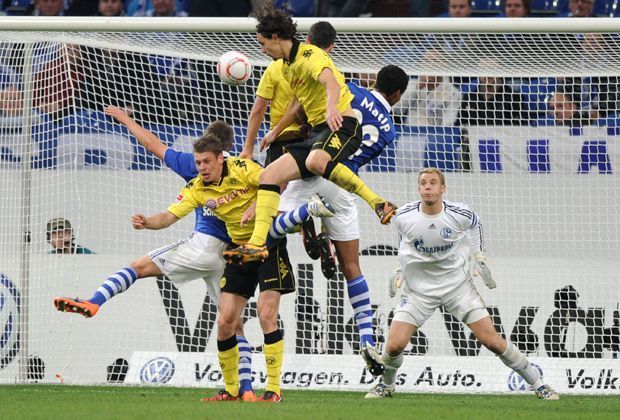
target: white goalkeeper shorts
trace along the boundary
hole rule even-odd
[[[486,306],[482,298],[473,284],[470,280],[466,280],[458,286],[448,293],[442,296],[434,296],[424,295],[407,290],[402,293],[400,301],[394,310],[394,320],[412,324],[420,328],[433,314],[438,307],[444,306],[445,310],[462,322],[466,324],[470,324],[489,316]]]
[[[202,278],[206,283],[207,291],[214,302],[219,302],[220,290],[220,281],[226,265],[222,255],[226,246],[224,242],[212,236],[198,232],[194,232],[185,238],[172,244],[151,251],[147,255],[174,284],[179,287],[190,281]]]
[[[282,194],[279,211],[291,211],[308,202],[312,194],[317,193],[324,197],[326,201],[334,207],[335,215],[329,218],[322,218],[322,223],[331,240],[342,241],[356,240],[360,238],[359,230],[358,213],[355,195],[339,187],[335,184],[321,177],[312,177],[314,178],[302,179],[289,182],[286,189]]]

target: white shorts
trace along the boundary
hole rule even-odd
[[[489,315],[483,300],[476,289],[471,280],[467,280],[448,293],[440,297],[417,294],[411,291],[402,292],[400,303],[394,308],[394,320],[412,324],[420,328],[432,315],[438,307],[444,306],[445,310],[451,314],[460,321],[466,324],[470,324],[486,317]]]
[[[342,241],[356,240],[360,238],[359,229],[358,214],[355,195],[346,191],[335,184],[319,176],[311,178],[296,180],[288,183],[286,188],[281,197],[280,206],[279,211],[291,211],[308,202],[312,194],[318,193],[326,199],[334,208],[336,213],[333,217],[327,218],[322,218],[322,223],[331,240]]]
[[[220,290],[220,281],[226,264],[222,254],[226,246],[224,242],[212,236],[198,232],[194,232],[185,238],[175,243],[151,251],[147,255],[178,288],[189,281],[202,278],[206,284],[208,293],[214,302],[219,302]]]

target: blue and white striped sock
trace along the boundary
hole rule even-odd
[[[276,243],[288,234],[296,231],[300,224],[310,219],[311,216],[308,210],[308,203],[307,203],[293,210],[279,214],[274,220],[270,228],[267,240],[267,246],[270,246]]]
[[[127,267],[118,271],[107,279],[95,292],[89,301],[96,304],[101,305],[116,295],[125,291],[134,284],[138,277],[136,271],[129,267]]]
[[[252,354],[251,347],[244,336],[237,335],[237,340],[239,352],[239,362],[238,367],[240,386],[239,394],[242,394],[243,392],[252,390],[252,375],[251,371],[252,361]]]
[[[363,275],[354,279],[347,283],[348,296],[354,312],[354,318],[357,324],[360,341],[362,346],[366,343],[372,346],[375,345],[372,326],[372,310],[368,285]]]

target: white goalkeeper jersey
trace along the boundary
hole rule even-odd
[[[401,269],[405,275],[408,288],[414,292],[430,296],[442,296],[469,278],[469,259],[471,252],[483,251],[483,229],[477,214],[464,204],[443,201],[443,211],[436,215],[428,215],[421,212],[421,202],[417,201],[401,207],[396,213],[395,223],[399,236],[399,248],[398,253]]]

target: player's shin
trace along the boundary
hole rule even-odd
[[[239,354],[239,350],[237,340],[235,335],[234,335],[227,339],[217,341],[218,353],[218,357],[222,373],[226,391],[232,396],[235,397],[239,395],[239,374],[238,370]]]
[[[503,354],[497,356],[508,367],[512,369],[522,377],[530,385],[535,389],[539,388],[543,383],[539,372],[529,361],[516,347],[512,342],[507,342],[507,347]]]
[[[88,301],[97,305],[101,305],[116,295],[125,291],[134,284],[138,277],[138,275],[135,270],[130,267],[126,267],[118,271],[106,279],[106,281],[99,287]]]
[[[250,244],[260,246],[264,245],[274,218],[277,213],[280,201],[280,186],[269,184],[260,184],[257,194],[257,198],[255,224],[254,230],[252,236],[249,241]]]
[[[354,313],[354,317],[358,330],[360,341],[362,347],[366,344],[374,347],[375,343],[373,335],[372,322],[372,311],[369,288],[365,278],[363,275],[354,279],[347,283],[347,290],[350,302]]]
[[[395,384],[396,380],[396,375],[398,370],[403,362],[403,352],[401,352],[395,356],[391,356],[385,352],[382,357],[385,365],[385,370],[382,376],[382,382],[387,385]]]
[[[279,395],[281,394],[280,387],[280,380],[281,368],[283,360],[283,354],[284,344],[282,331],[278,329],[270,333],[264,335],[264,349],[268,379],[268,382],[265,391],[271,391]]]
[[[359,196],[373,208],[378,204],[386,201],[371,190],[356,174],[343,164],[332,161],[328,161],[323,177],[336,184],[342,188]]]
[[[251,371],[252,365],[252,352],[251,347],[247,340],[244,336],[236,335],[239,352],[239,364],[238,368],[240,387],[239,393],[242,394],[247,391],[252,391],[252,375]]]

